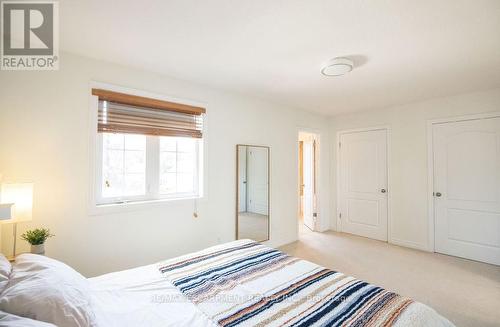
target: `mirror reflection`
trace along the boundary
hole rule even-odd
[[[244,145],[237,145],[237,204],[236,239],[251,239],[257,241],[265,241],[269,239],[269,147],[264,146]]]

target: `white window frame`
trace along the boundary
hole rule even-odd
[[[134,95],[197,106],[206,108],[206,104],[182,99],[174,98],[143,91],[97,82],[91,82],[89,89],[90,99],[89,103],[90,113],[90,156],[90,174],[89,215],[97,215],[151,208],[151,206],[170,205],[188,200],[207,200],[206,172],[208,161],[204,154],[207,146],[207,123],[205,115],[203,126],[203,138],[197,141],[195,153],[196,157],[195,182],[194,188],[196,192],[190,193],[159,194],[159,167],[160,163],[159,136],[146,136],[146,195],[108,198],[102,197],[103,141],[102,134],[97,132],[98,97],[91,95],[91,88],[97,88]]]
[[[98,132],[97,139],[97,156],[95,190],[97,205],[118,204],[141,201],[151,201],[165,199],[169,199],[174,200],[188,198],[198,198],[200,194],[199,189],[200,182],[199,181],[200,159],[199,154],[200,144],[200,140],[196,139],[194,152],[195,156],[194,160],[195,164],[194,171],[194,185],[193,183],[194,192],[179,192],[171,194],[161,194],[159,190],[160,168],[160,138],[157,136],[146,136],[145,159],[145,195],[128,196],[106,197],[102,197],[103,155],[103,134]]]

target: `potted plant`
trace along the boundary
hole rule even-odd
[[[41,228],[37,228],[35,229],[26,231],[25,233],[21,235],[21,238],[31,244],[31,253],[44,255],[45,251],[44,246],[45,241],[50,237],[55,236],[51,234],[49,229]]]

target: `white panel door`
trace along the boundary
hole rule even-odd
[[[239,192],[238,205],[238,212],[247,212],[247,146],[238,146],[238,182],[239,186],[238,188]]]
[[[315,230],[314,207],[314,176],[315,172],[314,161],[314,145],[313,140],[308,140],[303,142],[303,181],[304,185],[303,190],[303,211],[304,225],[310,229],[314,231]]]
[[[247,207],[247,211],[264,215],[268,215],[268,149],[263,147],[257,147],[249,146],[247,153],[247,196],[248,200]]]
[[[494,264],[500,265],[500,118],[473,120],[433,125],[434,179],[435,237],[435,252],[453,255]]]
[[[340,139],[340,192],[339,202],[341,214],[340,221],[341,231],[380,240],[387,241],[387,130],[374,130],[360,132],[341,134]]]

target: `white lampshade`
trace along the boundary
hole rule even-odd
[[[30,221],[32,217],[33,187],[33,183],[5,183],[1,185],[0,198],[0,204],[5,205],[1,207],[10,207],[10,219],[3,218],[0,222],[5,223],[9,223],[25,221]]]

